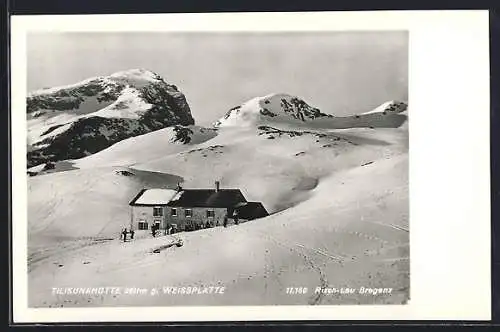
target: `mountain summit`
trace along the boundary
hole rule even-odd
[[[320,118],[333,117],[332,115],[323,113],[318,109],[310,106],[304,100],[292,95],[281,93],[274,93],[261,97],[253,98],[239,106],[234,107],[227,112],[221,119],[214,123],[214,127],[239,126],[251,126],[260,123],[269,121],[276,122],[305,122]]]
[[[368,112],[347,116],[335,116],[321,112],[318,108],[311,106],[302,99],[298,97],[282,93],[276,93],[260,97],[255,97],[240,105],[232,108],[222,117],[212,125],[217,128],[222,127],[257,127],[263,125],[283,125],[287,127],[304,127],[324,129],[341,129],[361,127],[388,127],[393,128],[398,127],[404,123],[407,117],[403,114],[407,109],[407,103],[396,101],[389,101]]]
[[[126,138],[143,134],[173,125],[193,125],[194,120],[184,94],[174,85],[167,83],[160,75],[145,69],[131,69],[104,76],[90,78],[74,84],[35,91],[27,95],[28,141],[28,167],[50,161],[79,158],[92,154]]]

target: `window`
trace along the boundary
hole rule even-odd
[[[215,213],[214,210],[207,210],[206,213],[207,218],[213,218],[215,217]]]
[[[138,230],[147,230],[148,228],[148,223],[144,221],[139,221],[138,224]]]
[[[171,211],[171,216],[177,216],[177,209],[176,208],[172,208]]]
[[[153,210],[153,215],[154,217],[163,216],[163,209],[160,207],[154,207]]]
[[[192,210],[190,209],[186,209],[185,212],[185,217],[192,217]]]

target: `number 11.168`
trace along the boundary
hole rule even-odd
[[[306,287],[287,287],[286,290],[286,294],[291,294],[289,295],[298,294],[306,294],[308,292],[308,288]]]

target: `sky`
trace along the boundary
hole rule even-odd
[[[297,96],[324,112],[340,116],[368,111],[389,100],[408,100],[408,35],[406,31],[372,32],[336,32],[300,32],[220,33],[210,32],[136,33],[132,32],[106,33],[43,33],[29,34],[27,42],[27,81],[29,91],[74,83],[90,77],[108,75],[115,72],[135,68],[148,69],[161,75],[168,83],[176,85],[185,95],[197,124],[206,125],[216,120],[230,109],[254,97],[275,93],[286,93]]]

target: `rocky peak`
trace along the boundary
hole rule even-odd
[[[158,74],[146,69],[133,69],[115,73],[108,76],[95,77],[70,85],[35,91],[27,96],[28,136],[28,165],[32,166],[45,162],[79,158],[99,151],[123,139],[175,125],[194,125],[194,120],[184,94],[174,85],[168,83]]]

